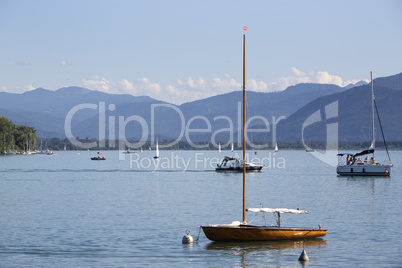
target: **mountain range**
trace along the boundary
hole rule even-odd
[[[187,103],[178,106],[143,96],[134,96],[126,94],[110,94],[78,87],[67,87],[53,91],[41,88],[19,94],[0,92],[0,113],[15,123],[36,127],[38,137],[49,138],[53,137],[64,138],[68,135],[82,138],[109,139],[137,139],[148,140],[152,137],[161,140],[181,139],[196,142],[207,142],[212,140],[218,142],[226,142],[230,139],[238,141],[241,125],[241,111],[242,91],[237,91]],[[371,86],[363,81],[357,84],[344,87],[326,84],[298,84],[280,92],[263,93],[247,91],[247,98],[248,138],[253,141],[270,142],[274,138],[279,141],[301,141],[303,131],[303,139],[307,141],[325,141],[328,137],[327,126],[332,124],[331,132],[336,130],[339,141],[365,141],[371,139]],[[374,79],[374,88],[377,106],[381,116],[381,121],[387,140],[402,140],[402,106],[402,74]],[[65,123],[69,124],[71,120],[71,131],[66,131]],[[379,126],[377,121],[376,134],[379,138]]]

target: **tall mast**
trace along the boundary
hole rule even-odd
[[[246,126],[245,128],[246,120],[246,75],[245,71],[246,57],[245,52],[246,38],[244,33],[243,38],[243,222],[245,222],[245,218],[246,218],[245,214],[246,210],[245,204],[246,192]]]
[[[372,143],[371,145],[372,149],[375,149],[375,133],[374,116],[374,93],[373,86],[372,71],[370,71],[371,81],[371,93],[372,111]],[[373,151],[373,155],[374,157],[374,153]]]

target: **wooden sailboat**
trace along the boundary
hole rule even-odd
[[[303,210],[259,208],[246,209],[245,205],[246,179],[246,165],[243,165],[243,215],[242,222],[236,221],[231,224],[211,225],[203,225],[201,226],[207,238],[213,241],[258,241],[279,240],[302,239],[318,237],[326,235],[327,231],[326,229],[321,229],[320,225],[318,229],[293,227],[282,227],[280,221],[280,217],[282,213],[307,214],[308,212]],[[257,226],[251,225],[246,220],[246,211],[253,212],[262,212],[275,213],[277,216],[277,226]],[[243,35],[243,160],[245,163],[246,155],[246,130],[245,126],[246,118],[246,102],[245,79],[245,35]]]
[[[159,152],[158,141],[157,139],[156,148],[156,156],[155,154],[154,159],[158,159],[159,157]]]

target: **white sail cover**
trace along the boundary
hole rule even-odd
[[[275,213],[285,213],[302,214],[308,214],[310,213],[304,210],[295,209],[279,208],[249,208],[245,210],[249,212],[254,212]]]

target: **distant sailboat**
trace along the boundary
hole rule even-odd
[[[218,146],[218,151],[221,152],[221,147],[220,142]]]
[[[159,157],[159,151],[158,142],[157,140],[156,147],[156,156],[155,154],[154,159],[158,159]]]
[[[234,147],[232,142],[231,147],[231,152],[235,151],[234,150]]]
[[[337,155],[339,159],[338,158],[337,174],[345,176],[371,176],[375,175],[382,176],[386,176],[390,175],[393,165],[390,158],[381,123],[375,99],[373,86],[372,73],[370,73],[371,79],[371,97],[372,119],[372,139],[371,143],[370,148],[361,152],[353,154],[349,153],[340,153]],[[381,131],[387,155],[386,161],[382,163],[377,163],[374,155],[375,149],[375,127],[374,123],[375,115],[375,111],[377,112],[377,116]],[[359,157],[367,156],[363,162]],[[372,154],[371,155],[370,160],[368,155]]]
[[[276,142],[275,145],[275,152],[278,152],[279,148],[278,150],[278,146]]]

